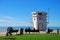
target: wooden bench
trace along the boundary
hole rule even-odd
[[[28,29],[25,29],[26,34],[28,31],[29,33],[32,32],[39,32],[39,30],[34,30],[36,29],[31,30],[29,27]]]
[[[9,32],[14,33],[16,32],[17,35],[18,30],[13,30]]]

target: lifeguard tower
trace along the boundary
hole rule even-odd
[[[39,30],[43,31],[46,30],[47,24],[47,13],[45,12],[32,12],[33,24],[33,28],[34,26],[35,30]]]

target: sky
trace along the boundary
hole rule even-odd
[[[41,11],[39,12],[43,11],[42,12],[44,11],[48,13],[47,21],[49,19],[48,27],[49,26],[60,26],[60,0],[0,0],[0,26],[31,26],[32,25],[31,21],[32,23],[32,12],[35,11]],[[48,9],[49,9],[49,10],[48,11]]]

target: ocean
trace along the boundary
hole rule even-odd
[[[33,26],[12,26],[13,29],[17,29],[21,28],[25,29],[28,28],[33,29]],[[59,29],[60,31],[60,27],[53,26],[49,26],[49,28],[47,25],[46,29],[50,28],[50,29],[54,30]],[[8,26],[0,26],[0,30],[7,30]]]
[[[34,27],[30,26],[11,26],[14,30],[21,28],[25,29],[28,28],[32,29]],[[11,27],[9,26],[0,26],[0,30],[7,30],[8,27]]]

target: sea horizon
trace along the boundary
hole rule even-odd
[[[33,26],[11,26],[14,30],[15,28],[15,30],[20,28],[27,29],[28,28],[33,29]],[[46,30],[49,28],[53,30],[55,30],[59,29],[60,31],[60,27],[58,26],[48,26],[47,25]],[[10,26],[0,26],[0,30],[7,30],[8,27],[10,27]]]

